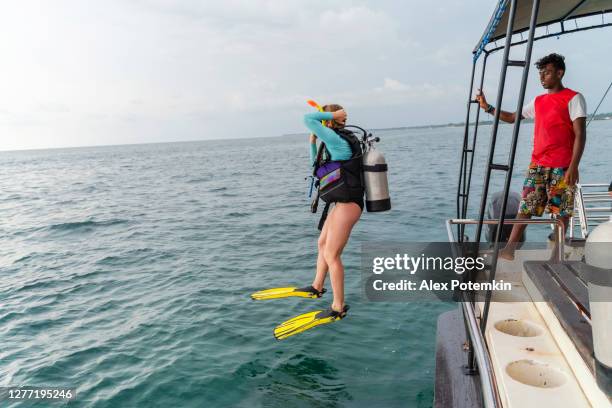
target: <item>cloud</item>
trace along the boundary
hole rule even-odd
[[[319,14],[317,30],[317,41],[325,42],[331,49],[364,48],[370,45],[374,45],[380,50],[387,50],[402,44],[397,34],[399,22],[383,11],[373,9],[363,6],[326,10]]]
[[[375,88],[379,91],[391,90],[392,91],[403,91],[411,88],[409,86],[404,84],[397,80],[389,78],[385,78],[384,83],[382,88]]]
[[[207,1],[177,0],[173,1],[163,0],[142,0],[135,3],[142,9],[165,16],[171,15],[186,20],[202,20],[208,23],[212,23],[230,29],[239,25],[259,25],[263,26],[288,24],[295,18],[297,13],[305,9],[315,7],[320,1],[314,0],[310,1],[308,7],[304,7],[304,2],[297,0],[267,0],[263,1],[241,0]]]
[[[42,102],[37,104],[35,110],[39,112],[53,114],[61,114],[70,112],[70,108],[65,104],[57,102],[51,101]]]
[[[62,135],[73,132],[77,135],[94,134],[114,143],[102,130],[135,143],[134,137],[152,133],[143,123],[158,123],[156,134],[175,125],[179,131],[168,131],[168,140],[199,134],[201,129],[225,125],[214,137],[240,133],[247,123],[258,123],[262,132],[285,133],[295,117],[308,109],[305,100],[313,97],[325,102],[337,101],[351,107],[370,109],[372,113],[389,106],[415,105],[436,98],[448,91],[443,84],[433,86],[420,76],[411,59],[424,56],[410,25],[403,24],[401,14],[381,3],[356,0],[308,0],[232,0],[220,2],[143,0],[128,3],[112,0],[105,4],[82,6],[78,3],[56,6],[40,2],[31,19],[33,27],[41,27],[41,32],[8,23],[8,33],[23,40],[19,44],[0,38],[0,46],[6,45],[5,78],[17,78],[14,82],[0,79],[0,87],[6,92],[0,106],[14,113],[12,121],[38,123],[49,130],[46,134]],[[32,13],[32,7],[14,5],[0,20],[6,23]],[[400,8],[408,10],[412,5],[408,4]]]
[[[450,86],[446,84],[434,84],[426,83],[406,84],[391,78],[383,78],[381,86],[327,95],[322,95],[319,99],[327,101],[337,101],[345,106],[378,109],[385,107],[405,105],[421,105],[433,102],[443,103],[446,99],[453,99],[465,92],[461,86]]]
[[[219,109],[228,113],[237,112],[243,112],[302,111],[306,108],[305,101],[312,98],[323,102],[321,103],[337,102],[346,106],[378,108],[386,106],[421,103],[429,101],[442,101],[446,98],[455,97],[465,92],[461,86],[451,86],[440,84],[436,85],[428,83],[412,84],[406,84],[391,78],[383,78],[382,85],[369,88],[362,88],[340,92],[314,95],[300,94],[294,94],[288,95],[277,90],[265,92],[260,88],[255,87],[252,91],[247,90],[227,92],[216,107],[203,107],[197,112],[208,115],[213,114]]]
[[[446,1],[442,4],[412,0],[399,2],[364,0],[245,0],[209,1],[187,0],[148,0],[93,2],[66,1],[54,2],[28,0],[7,3],[0,16],[3,32],[0,43],[3,54],[0,108],[1,133],[11,135],[11,146],[17,146],[26,134],[31,146],[90,144],[195,139],[202,137],[221,138],[247,134],[259,137],[301,130],[300,115],[309,109],[304,100],[313,98],[322,103],[338,102],[350,109],[355,119],[371,125],[462,121],[464,115],[466,87],[471,66],[471,50],[491,14],[478,2]],[[537,42],[536,52],[544,52],[543,45],[566,54],[573,63],[567,80],[577,84],[590,102],[601,96],[600,83],[608,80],[607,59],[593,65],[606,41],[593,42],[593,53],[581,46],[585,37],[576,34],[563,49],[558,42]],[[491,89],[500,69],[491,57],[484,88]],[[532,80],[530,94],[540,85]],[[0,150],[9,144],[3,138]],[[584,78],[603,78],[585,82]]]

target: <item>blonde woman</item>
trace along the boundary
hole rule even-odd
[[[362,151],[360,142],[352,132],[344,128],[347,118],[347,113],[339,104],[323,106],[323,111],[306,114],[303,121],[310,132],[310,154],[319,182],[319,196],[326,204],[319,227],[321,231],[318,241],[318,253],[315,277],[311,286],[301,288],[291,287],[270,289],[252,294],[253,299],[259,300],[292,297],[319,298],[325,293],[324,283],[329,272],[334,301],[327,310],[317,310],[300,315],[283,323],[275,328],[274,335],[279,340],[304,331],[322,324],[332,323],[345,317],[349,308],[344,299],[344,266],[341,259],[342,252],[349,239],[351,232],[361,215],[364,205],[361,160]],[[318,138],[321,142],[318,151],[316,144]]]

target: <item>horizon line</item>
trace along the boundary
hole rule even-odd
[[[190,143],[197,142],[207,142],[229,140],[241,140],[252,139],[275,138],[290,136],[296,136],[307,135],[309,132],[301,132],[297,133],[288,133],[272,136],[259,136],[235,137],[208,139],[194,139],[171,141],[159,141],[135,143],[105,144],[98,144],[74,146],[44,147],[39,147],[12,149],[0,149],[0,153],[11,152],[21,152],[45,150],[75,149],[86,148],[95,148],[125,146],[134,146],[152,144]],[[384,128],[372,128],[368,130],[372,131],[407,130],[431,128],[454,127],[465,126],[465,122],[450,122],[443,124],[434,124],[403,126],[399,126]],[[600,113],[591,119],[596,121],[603,120],[612,120],[612,112]],[[492,124],[492,120],[480,121],[478,125],[488,125]],[[531,123],[534,120],[523,120],[523,122]],[[504,125],[508,124],[500,121],[500,124]],[[476,122],[470,122],[471,126]]]

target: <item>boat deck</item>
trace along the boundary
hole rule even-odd
[[[459,309],[441,314],[438,319],[437,327],[436,362],[435,391],[434,408],[441,408],[455,407],[460,408],[478,408],[483,407],[482,398],[482,393],[478,375],[465,375],[464,370],[467,360],[467,352],[463,346],[465,335],[465,329],[462,316]]]
[[[526,261],[524,265],[524,270],[540,293],[543,298],[537,300],[547,302],[571,340],[592,374],[595,374],[595,365],[593,357],[593,341],[590,322],[590,309],[586,282],[581,273],[580,262],[574,261],[561,264],[552,264],[547,262],[533,261]]]
[[[491,303],[490,318],[491,324],[487,325],[486,336],[487,347],[495,369],[495,375],[504,406],[537,407],[545,401],[554,402],[558,407],[598,406],[610,406],[610,402],[596,384],[595,377],[596,366],[593,356],[593,341],[590,322],[590,308],[586,280],[583,275],[584,264],[576,260],[581,258],[580,251],[569,246],[567,255],[576,261],[568,261],[561,264],[541,260],[550,258],[550,251],[517,251],[517,260],[508,262],[504,260],[498,268],[498,276],[512,283],[515,288],[510,296],[502,296]],[[466,336],[465,327],[460,309],[442,314],[438,320],[438,336],[436,352],[436,375],[434,407],[483,407],[479,375],[465,375],[463,368],[467,362],[467,354],[463,346]],[[558,385],[546,384],[527,385],[531,379],[518,376],[519,381],[508,371],[513,364],[532,363],[541,365],[537,378],[558,372],[563,373]],[[477,302],[477,308],[482,309],[482,302]],[[514,324],[516,333],[509,331]],[[531,327],[535,332],[530,334]],[[523,367],[529,370],[533,367]]]

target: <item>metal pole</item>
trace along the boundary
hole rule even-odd
[[[548,225],[553,224],[564,230],[562,219],[555,218],[553,219],[541,219],[537,220],[531,219],[512,219],[504,220],[504,224],[509,225],[521,224],[532,225],[532,224],[539,225]],[[449,238],[452,238],[452,225],[461,224],[477,225],[480,221],[473,219],[451,219],[446,221],[446,226]],[[564,240],[559,240],[556,235],[557,240],[556,244],[560,247],[559,261],[563,261],[562,255],[564,252]],[[483,224],[490,225],[497,225],[499,220],[487,219],[482,222]]]
[[[501,212],[496,232],[491,266],[490,281],[492,282],[495,278],[499,247],[502,231],[504,224],[508,196],[511,182],[518,138],[522,116],[521,114],[524,102],[526,88],[528,77],[536,26],[540,0],[533,0],[528,40],[525,55],[525,63],[520,88],[512,136],[511,146],[509,154],[508,167],[504,186],[503,197]],[[487,289],[484,309],[481,324],[483,333],[485,332],[492,291]],[[561,243],[559,249],[563,249]]]
[[[475,121],[474,132],[471,149],[471,156],[466,184],[467,182],[467,186],[463,200],[463,205],[461,218],[466,218],[468,205],[471,182],[474,159],[479,125],[480,108],[478,106]],[[474,349],[471,339],[468,338],[468,357],[467,355],[468,364],[465,371],[469,374],[476,373]],[[489,53],[485,53],[482,68],[479,87],[482,92]],[[466,224],[460,224],[461,237],[463,238]],[[473,301],[473,295],[472,298],[472,303]]]
[[[511,0],[509,15],[508,19],[504,51],[501,70],[496,103],[495,117],[494,117],[488,162],[490,165],[493,161],[495,150],[496,138],[498,130],[502,102],[509,56],[515,13],[518,0]],[[487,166],[484,181],[480,207],[479,218],[480,223],[477,226],[475,241],[478,245],[480,241],[482,230],[482,222],[484,218],[491,172],[490,166]]]
[[[598,110],[608,93],[612,87],[612,80],[600,101],[591,117],[586,125],[587,129],[593,119],[596,115]]]
[[[463,146],[461,156],[461,161],[458,186],[457,191],[457,217],[461,217],[462,211],[460,203],[463,197],[461,193],[465,194],[465,183],[467,167],[467,151],[469,132],[470,114],[472,102],[473,85],[474,83],[475,69],[477,61],[473,60],[472,69],[471,73],[467,107],[466,112],[466,118],[464,128],[464,135]],[[463,235],[460,226],[458,226],[458,238],[459,242],[463,242]]]
[[[478,108],[476,116],[476,119],[472,144],[472,155],[470,163],[467,181],[467,186],[464,205],[461,219],[462,218],[466,218],[467,214],[467,209],[470,190],[474,158],[479,124],[480,109]],[[480,91],[483,88],[487,62],[489,53],[485,53],[482,69],[480,81]]]
[[[478,323],[471,304],[464,302],[462,304],[467,327],[474,342],[474,347],[476,354],[476,359],[480,374],[481,387],[483,394],[484,407],[502,407],[496,386],[494,380],[494,372],[492,364],[485,345],[485,341],[483,335],[478,329]]]

